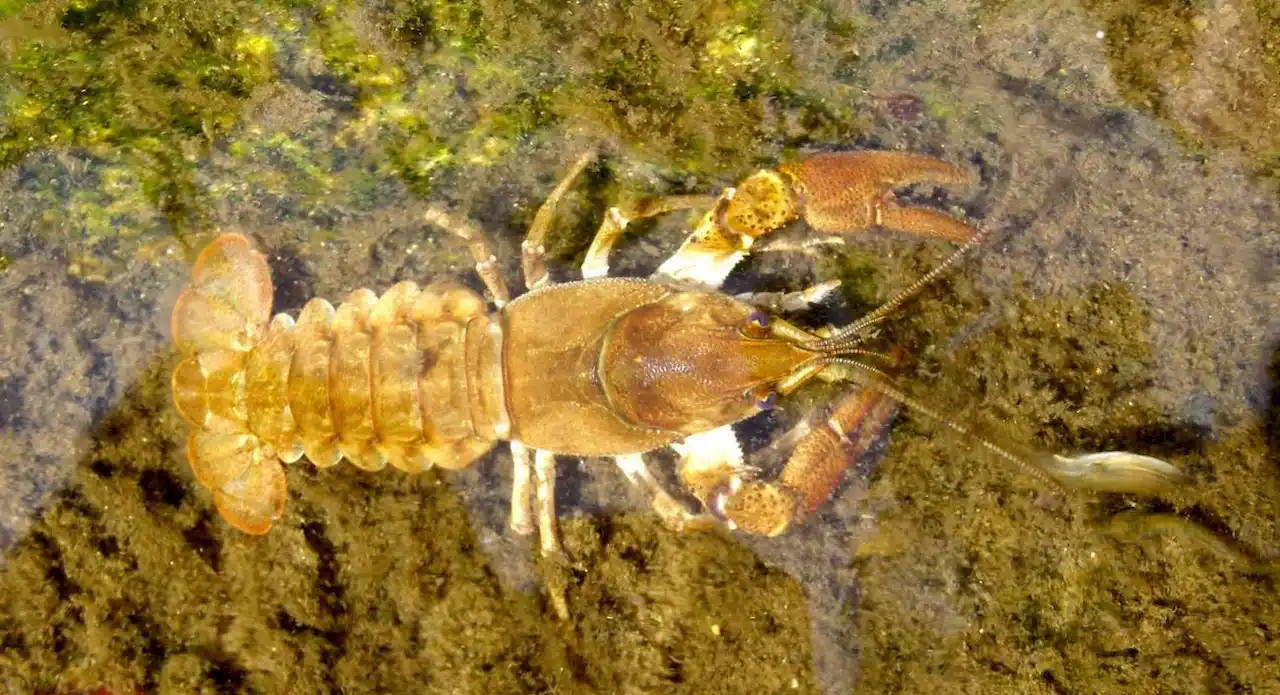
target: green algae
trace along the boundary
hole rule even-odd
[[[134,3],[75,1],[7,7],[6,66],[0,77],[0,163],[33,166],[34,200],[45,209],[43,232],[71,249],[120,262],[147,240],[118,244],[118,240],[167,233],[184,237],[210,231],[218,181],[207,181],[205,161],[223,152],[285,158],[293,180],[321,195],[360,195],[388,177],[424,197],[469,169],[468,177],[516,156],[516,144],[551,130],[576,132],[586,145],[621,145],[683,175],[740,174],[779,148],[849,138],[859,122],[844,106],[853,87],[831,80],[830,74],[795,67],[793,30],[818,26],[830,36],[820,56],[824,61],[854,54],[857,27],[824,6],[776,8],[756,3],[687,4],[658,1],[586,6],[567,14],[543,4],[497,0],[467,5],[414,1],[359,5],[353,2],[230,2],[205,5],[157,0]],[[257,106],[280,90],[282,79],[327,81],[329,90],[350,102],[352,109],[323,133],[261,132],[245,122]],[[331,180],[333,160],[359,159],[364,176]],[[271,178],[274,173],[249,166],[243,175]],[[53,159],[31,159],[31,153],[56,153]]]
[[[205,202],[193,175],[196,160],[207,152],[209,142],[233,128],[242,105],[254,89],[275,77],[270,40],[255,31],[256,2],[197,4],[179,2],[120,3],[79,1],[31,4],[3,21],[24,23],[32,29],[7,41],[5,66],[0,76],[0,163],[12,167],[37,150],[70,151],[103,163],[99,181],[79,191],[66,218],[50,214],[45,233],[58,235],[66,243],[91,248],[104,236],[141,234],[165,223],[177,233],[200,223]]]
[[[1208,8],[1208,3],[1166,0],[1161,2],[1085,2],[1084,7],[1102,20],[1105,33],[1108,58],[1117,68],[1117,81],[1122,97],[1129,103],[1166,118],[1171,116],[1162,84],[1169,76],[1185,74],[1191,65],[1196,44],[1193,22],[1197,14]]]
[[[321,12],[317,42],[330,69],[354,88],[363,128],[377,127],[399,172],[415,190],[424,191],[452,166],[485,166],[510,153],[518,139],[552,126],[623,145],[647,159],[695,174],[739,170],[755,162],[765,144],[786,136],[795,143],[850,134],[856,119],[830,105],[848,90],[797,68],[790,53],[789,27],[801,22],[820,23],[832,32],[829,51],[852,53],[855,30],[825,9],[777,8],[751,3],[636,2],[582,6],[569,13],[540,3],[494,0],[461,6],[442,2],[392,2],[361,11],[336,5]],[[386,35],[361,34],[356,28],[371,23],[387,28]],[[342,21],[344,11],[360,21]]]

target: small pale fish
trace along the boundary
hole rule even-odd
[[[1102,492],[1146,494],[1156,494],[1166,492],[1186,480],[1186,476],[1176,467],[1160,459],[1121,451],[1112,451],[1069,457],[1054,455],[1042,464],[1045,471],[1065,486]]]

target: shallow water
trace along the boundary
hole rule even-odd
[[[1276,164],[1280,155],[1279,7],[1263,0],[1158,7],[1140,3],[644,3],[551,10],[519,3],[180,3],[0,3],[0,496],[0,691],[17,693],[146,692],[683,692],[1280,693],[1280,621],[1273,567],[1280,554],[1280,210]],[[295,313],[309,297],[453,277],[479,289],[464,243],[420,222],[429,203],[446,201],[490,231],[510,284],[517,287],[519,243],[535,209],[577,153],[593,146],[607,153],[562,204],[551,244],[556,278],[569,279],[607,205],[633,195],[713,191],[802,152],[866,147],[923,152],[968,168],[975,186],[908,191],[907,199],[965,215],[990,233],[986,248],[909,306],[882,336],[911,350],[911,391],[1001,437],[1053,452],[1127,449],[1166,458],[1191,475],[1191,485],[1158,499],[1081,493],[1057,500],[1032,479],[911,413],[900,416],[879,458],[860,462],[820,516],[793,534],[761,542],[728,532],[679,534],[666,529],[610,463],[562,459],[558,494],[566,561],[540,561],[535,545],[506,530],[511,461],[502,447],[467,471],[418,475],[290,465],[286,515],[269,535],[251,538],[227,527],[185,463],[183,424],[170,404],[168,314],[197,250],[220,230],[248,233],[269,253],[279,310]],[[792,288],[834,276],[845,284],[818,319],[844,321],[918,278],[948,253],[947,244],[878,231],[800,252],[756,253],[728,283],[729,290]],[[614,256],[614,274],[645,275],[678,245],[693,218],[679,214],[635,227]],[[815,389],[741,431],[753,449],[830,393]],[[548,595],[562,588],[571,617],[557,621]],[[1128,509],[1161,513],[1135,527]]]

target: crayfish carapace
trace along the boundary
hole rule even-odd
[[[717,520],[753,533],[777,534],[810,516],[828,498],[850,463],[863,454],[901,403],[967,434],[967,427],[912,399],[893,384],[894,358],[863,346],[869,330],[981,242],[977,229],[944,213],[896,204],[892,189],[917,182],[967,183],[965,172],[943,161],[901,153],[865,151],[816,155],[751,177],[718,195],[646,199],[629,210],[609,209],[583,264],[583,281],[551,284],[542,247],[557,202],[594,156],[581,156],[539,210],[521,249],[527,293],[511,301],[482,232],[436,208],[426,220],[465,238],[498,311],[490,312],[484,298],[460,285],[399,283],[380,297],[365,288],[353,292],[336,309],[322,298],[309,301],[295,320],[282,313],[271,318],[272,284],[266,260],[243,235],[222,235],[202,252],[172,315],[172,334],[184,357],[171,379],[174,401],[191,428],[186,453],[199,482],[212,489],[217,509],[231,525],[248,533],[265,533],[282,515],[285,499],[284,463],[306,457],[323,468],[345,459],[368,471],[391,465],[406,472],[467,467],[500,440],[509,441],[515,470],[510,525],[523,534],[538,526],[543,551],[558,549],[554,511],[555,455],[614,457],[629,479],[646,489],[662,519],[677,527]],[[772,314],[773,305],[802,305],[822,291],[776,297],[722,294],[717,288],[757,238],[798,220],[823,233],[844,234],[880,226],[946,239],[962,245],[944,263],[870,314],[844,327],[815,334]],[[835,406],[829,417],[806,429],[776,480],[753,479],[730,426],[769,408],[810,379],[851,381],[861,387]],[[1116,451],[1079,457],[1029,456],[970,433],[974,442],[1024,467],[1043,481],[1127,490],[1156,488],[1177,478],[1177,470],[1162,461]],[[606,278],[609,251],[630,219],[697,207],[709,209],[679,250],[648,279]],[[670,444],[681,453],[679,476],[704,508],[692,511],[666,491],[648,469],[642,455]]]

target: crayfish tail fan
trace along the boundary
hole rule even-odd
[[[171,386],[174,403],[191,428],[186,449],[187,457],[198,482],[214,491],[216,509],[233,527],[250,534],[264,534],[282,514],[285,496],[285,475],[274,448],[251,433],[246,383],[251,351],[268,333],[273,292],[269,268],[264,257],[244,235],[224,234],[202,251],[195,264],[192,282],[179,296],[171,317],[172,337],[185,358],[173,371]]]

